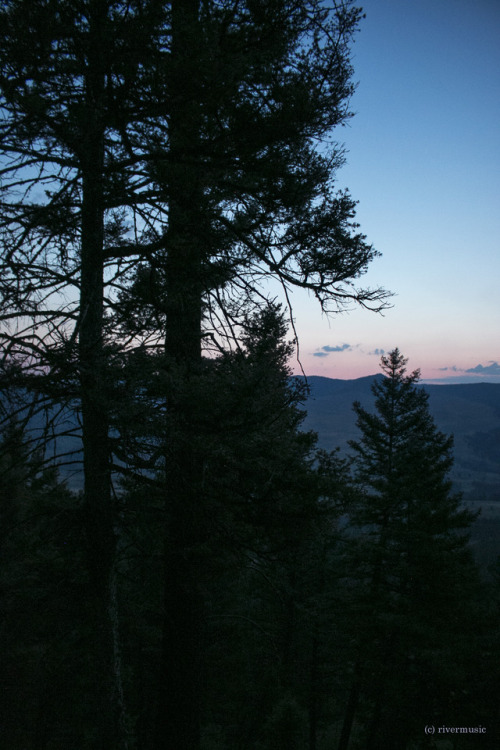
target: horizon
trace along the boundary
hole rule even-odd
[[[500,379],[494,380],[487,380],[472,376],[466,377],[453,377],[437,379],[427,379],[422,377],[418,382],[421,385],[500,385]],[[291,376],[304,378],[307,380],[314,378],[319,378],[329,380],[334,380],[344,382],[350,382],[360,380],[367,380],[372,379],[378,376],[384,377],[383,373],[379,372],[374,372],[370,374],[351,378],[345,377],[334,377],[322,374],[306,374],[294,371]]]

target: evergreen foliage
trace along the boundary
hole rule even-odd
[[[305,397],[302,383],[291,378],[287,362],[293,347],[284,340],[286,325],[277,311],[270,308],[249,319],[242,349],[205,362],[204,372],[190,382],[189,399],[195,405],[197,421],[191,444],[192,455],[203,464],[202,483],[195,488],[205,501],[204,533],[184,549],[189,560],[196,562],[198,595],[205,614],[199,633],[202,657],[199,667],[204,686],[204,701],[200,708],[202,747],[266,747],[280,726],[287,736],[280,717],[286,706],[295,705],[305,734],[311,698],[310,678],[313,634],[328,617],[321,610],[321,595],[327,600],[318,578],[324,547],[337,514],[326,490],[326,459],[321,474],[316,466],[315,435],[299,431],[303,416],[299,403]],[[127,581],[122,592],[124,617],[130,628],[124,646],[135,677],[133,704],[139,707],[137,733],[145,747],[155,744],[155,699],[162,677],[159,669],[161,624],[160,612],[164,525],[167,529],[166,554],[170,554],[169,508],[163,507],[163,477],[160,471],[157,477],[144,480],[144,486],[127,479],[128,491],[123,500],[124,556],[119,568],[126,571]]]
[[[1,653],[0,657],[1,689],[0,711],[3,743],[13,750],[28,748],[61,748],[91,740],[92,734],[91,714],[96,708],[90,692],[91,679],[85,657],[89,644],[86,598],[89,592],[88,581],[82,570],[84,550],[78,508],[72,495],[58,478],[56,469],[45,466],[41,455],[33,455],[21,425],[13,419],[4,430],[0,445],[0,521],[1,525],[0,554],[0,589],[1,607],[0,630]],[[88,698],[87,704],[80,699],[86,693]]]
[[[461,506],[461,497],[453,492],[448,476],[452,463],[452,440],[438,431],[428,410],[428,395],[418,386],[419,371],[406,374],[406,358],[396,349],[380,359],[385,378],[374,381],[375,413],[369,413],[358,403],[353,404],[361,433],[360,441],[352,441],[354,478],[359,493],[349,512],[348,571],[355,589],[351,603],[356,637],[356,676],[352,694],[356,694],[358,720],[369,748],[397,748],[422,732],[422,726],[446,706],[452,712],[451,690],[463,677],[461,671],[467,646],[464,634],[473,635],[472,616],[477,578],[468,544],[468,531],[476,515]],[[345,739],[354,718],[353,712],[345,725]]]
[[[95,692],[101,694],[100,733],[106,750],[127,747],[115,585],[120,521],[114,496],[113,471],[164,471],[165,536],[163,694],[158,703],[156,747],[196,750],[200,737],[199,635],[204,615],[199,586],[199,560],[189,552],[205,542],[211,500],[203,491],[204,460],[197,444],[198,417],[190,394],[207,378],[201,351],[224,352],[238,347],[248,314],[266,304],[269,280],[310,290],[326,310],[355,302],[378,309],[385,304],[385,291],[360,289],[356,283],[376,254],[356,225],[353,198],[335,185],[336,171],[344,159],[331,130],[349,119],[348,102],[353,91],[350,45],[362,12],[349,1],[328,6],[314,0],[260,2],[124,0],[7,1],[0,11],[1,148],[4,155],[0,207],[3,255],[1,264],[3,383],[16,381],[57,404],[68,404],[81,418],[84,480],[84,523],[88,566],[93,582]],[[133,442],[124,414],[139,411],[124,383],[137,395],[154,386],[166,417],[163,430]],[[155,353],[158,376],[149,384],[123,370],[144,360],[144,352]],[[151,412],[141,417],[143,429],[159,425]]]

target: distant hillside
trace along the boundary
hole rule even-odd
[[[429,394],[429,407],[438,427],[444,433],[454,435],[454,452],[455,462],[452,477],[456,487],[463,493],[465,502],[476,508],[481,507],[481,516],[474,531],[473,542],[482,552],[477,556],[490,563],[500,552],[500,384],[475,383],[451,385],[422,385]],[[375,378],[382,378],[383,374],[354,380],[341,380],[315,376],[309,377],[310,395],[305,405],[307,413],[303,428],[317,431],[320,446],[329,450],[339,447],[344,454],[349,452],[348,440],[359,437],[352,405],[357,400],[368,410],[373,409],[373,397],[371,387]]]
[[[454,436],[455,465],[453,478],[469,500],[482,501],[490,499],[500,503],[500,384],[475,383],[458,385],[426,385],[422,386],[429,394],[429,407],[438,427],[443,432]],[[369,410],[374,407],[371,387],[375,379],[384,377],[378,375],[354,380],[339,380],[313,376],[307,379],[312,393],[305,404],[307,415],[304,426],[317,432],[321,446],[329,450],[339,446],[343,452],[348,450],[347,441],[358,436],[352,404],[356,400]]]
[[[443,433],[454,435],[455,464],[452,477],[457,486],[464,494],[465,500],[480,503],[483,509],[483,516],[500,515],[500,384],[475,383],[451,385],[422,385],[429,394],[429,405],[438,427]],[[307,414],[304,424],[305,429],[311,429],[318,433],[320,446],[329,450],[339,447],[344,453],[348,451],[348,441],[358,437],[352,405],[356,400],[369,410],[373,407],[372,383],[383,374],[352,380],[344,380],[313,376],[309,377],[310,395],[305,404]],[[54,409],[54,431],[57,436],[57,452],[52,441],[48,453],[61,454],[62,472],[73,488],[79,489],[81,485],[80,429],[77,417],[66,409]],[[41,414],[31,420],[32,436],[42,434],[44,422]]]

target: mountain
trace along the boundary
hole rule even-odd
[[[500,384],[482,383],[451,385],[421,385],[429,395],[429,407],[439,430],[446,434],[454,436],[454,466],[451,476],[456,488],[463,493],[464,502],[474,508],[481,508],[481,515],[474,528],[472,540],[478,551],[478,557],[484,562],[492,562],[500,552]],[[359,401],[364,408],[371,411],[374,399],[370,389],[375,379],[384,377],[382,374],[353,380],[343,380],[314,376],[306,378],[310,388],[310,394],[304,405],[307,412],[303,428],[317,431],[320,447],[330,450],[339,447],[343,454],[349,454],[348,440],[360,437],[352,405],[354,401]]]

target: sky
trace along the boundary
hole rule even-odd
[[[420,369],[423,382],[500,382],[500,0],[359,0],[366,14],[352,49],[352,60],[358,87],[350,105],[355,115],[335,136],[347,146],[347,162],[337,175],[338,188],[346,187],[358,202],[357,219],[366,238],[383,256],[373,261],[367,274],[360,279],[360,286],[383,287],[393,292],[392,307],[381,315],[359,309],[325,318],[314,299],[297,292],[293,299],[293,313],[300,344],[299,359],[305,374],[347,379],[379,373],[380,355],[397,347],[409,359],[408,370]],[[296,361],[294,371],[301,371]]]

